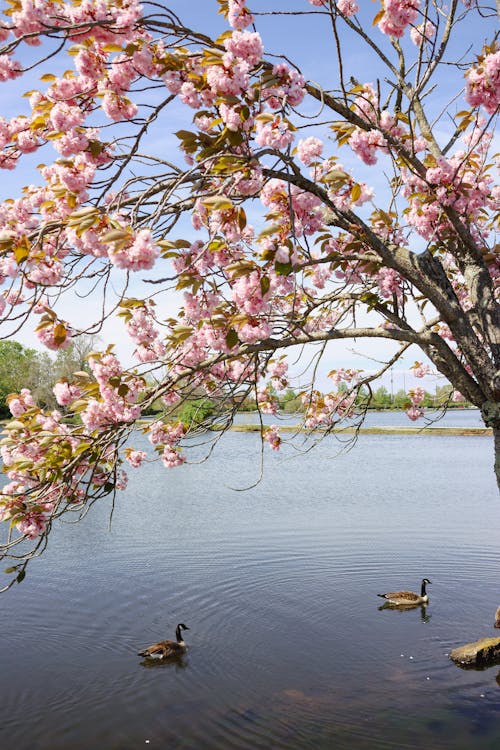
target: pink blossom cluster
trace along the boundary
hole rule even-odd
[[[41,343],[49,349],[55,351],[67,349],[72,344],[72,330],[68,326],[56,321],[51,324],[42,323],[35,331],[37,337]]]
[[[237,96],[243,93],[248,87],[250,66],[244,61],[235,60],[232,55],[229,54],[224,65],[211,65],[206,70],[206,81],[213,96]],[[191,102],[191,89],[184,85],[182,90],[181,97],[189,106],[194,106]],[[196,105],[196,107],[200,106],[199,98]]]
[[[432,165],[427,168],[425,181],[413,173],[402,170],[401,175],[403,179],[403,193],[409,200],[409,209],[407,219],[425,239],[430,239],[438,234],[443,237],[450,225],[442,210],[442,206],[452,206],[459,215],[466,216],[471,225],[474,221],[483,222],[484,208],[494,210],[499,197],[492,184],[493,180],[486,170],[479,169],[473,154],[470,160],[462,150],[447,158],[441,157]]]
[[[425,396],[425,392],[423,388],[419,387],[410,390],[408,393],[411,402],[411,406],[406,411],[407,416],[413,421],[416,421],[424,415],[424,409],[420,406]]]
[[[154,323],[153,311],[147,304],[133,308],[130,317],[126,323],[126,330],[131,339],[138,345],[134,355],[142,362],[152,361],[165,354],[166,348],[162,341],[159,339],[160,334]]]
[[[271,334],[271,328],[269,324],[266,320],[250,318],[245,322],[241,323],[236,326],[239,339],[242,343],[253,343],[267,339]]]
[[[355,128],[348,141],[349,145],[355,154],[367,165],[374,165],[377,161],[377,150],[387,151],[386,141],[383,135],[380,131],[372,130],[366,131],[360,128]]]
[[[82,440],[77,430],[61,422],[61,414],[57,411],[46,414],[37,407],[28,391],[24,390],[11,400],[13,411],[17,415],[16,422],[6,426],[1,453],[6,473],[11,481],[0,490],[0,520],[10,520],[22,536],[33,540],[43,534],[50,519],[62,501],[68,504],[79,503],[84,499],[84,492],[80,484],[83,480],[88,483],[89,464],[84,451],[79,451],[79,463],[74,462]],[[91,480],[95,487],[107,483],[113,470],[109,454],[96,461]],[[44,458],[50,453],[51,466],[65,476],[61,484],[55,481],[49,490],[43,488],[45,469]],[[71,472],[63,473],[71,461]],[[20,419],[23,423],[23,429],[18,428]]]
[[[411,402],[414,406],[418,406],[423,401],[425,396],[425,390],[420,386],[409,390],[408,394],[410,398]]]
[[[414,23],[417,17],[420,4],[420,0],[384,0],[383,6],[384,12],[378,23],[380,30],[385,34],[399,38],[402,37],[408,25]]]
[[[134,468],[139,468],[142,464],[147,458],[146,452],[132,449],[127,449],[125,452],[125,458],[128,463]]]
[[[290,228],[290,202],[293,213],[293,230],[296,236],[309,235],[318,231],[324,225],[324,219],[321,210],[321,202],[319,198],[311,193],[306,192],[294,185],[289,186],[281,180],[271,179],[264,186],[261,191],[260,197],[262,204],[272,210],[275,214],[277,223],[282,226],[284,230]]]
[[[57,402],[60,406],[69,406],[74,401],[78,399],[82,396],[82,390],[78,387],[66,381],[60,381],[52,388]]]
[[[428,374],[430,370],[430,366],[426,363],[422,363],[417,361],[414,364],[411,369],[412,369],[414,377],[418,378],[422,378]]]
[[[308,137],[308,138],[299,140],[297,147],[297,155],[300,161],[307,166],[308,166],[319,157],[321,156],[323,149],[323,143],[320,139],[313,137]]]
[[[489,114],[493,114],[497,109],[500,103],[500,50],[486,55],[481,59],[477,66],[472,67],[467,71],[466,98],[469,103],[473,106],[482,106]]]
[[[278,410],[278,402],[268,388],[261,388],[257,390],[257,400],[259,408],[263,413],[275,415]]]
[[[388,299],[396,295],[397,299],[401,300],[403,296],[402,283],[402,278],[393,268],[384,267],[379,270],[376,279],[382,297]]]
[[[278,390],[282,390],[287,387],[289,382],[287,377],[288,371],[288,363],[283,355],[277,360],[272,360],[268,367],[268,371],[271,377],[271,381],[274,388]]]
[[[232,63],[234,58],[238,58],[253,66],[260,62],[263,52],[263,44],[259,33],[246,31],[244,32],[236,30],[228,38],[224,40],[224,46],[228,53],[232,54],[232,59],[228,60]]]
[[[101,400],[93,398],[89,398],[85,409],[81,414],[82,421],[86,428],[90,432],[99,431],[113,425],[133,422],[138,419],[141,413],[141,409],[139,405],[135,404],[131,404],[124,398],[120,396],[117,390],[111,387],[104,387],[101,392],[102,396]]]
[[[147,270],[152,268],[159,254],[159,250],[154,241],[151,230],[143,229],[137,232],[132,242],[124,247],[118,243],[110,247],[108,254],[111,261],[116,267],[133,271]]]
[[[84,0],[75,4],[71,3],[61,3],[56,0],[23,0],[12,14],[13,33],[18,38],[28,35],[33,35],[24,40],[30,44],[38,44],[35,34],[49,28],[61,28],[76,25],[77,29],[72,35],[78,41],[91,37],[103,43],[115,41],[116,35],[123,36],[125,42],[134,40],[136,33],[136,25],[141,16],[141,4],[136,0],[122,0],[118,3],[110,3],[105,0]]]
[[[417,406],[413,405],[407,409],[406,412],[407,416],[413,421],[415,421],[424,416],[424,410]]]
[[[309,429],[314,429],[318,427],[331,427],[338,421],[344,418],[352,416],[353,409],[356,397],[356,392],[346,394],[342,392],[323,394],[317,391],[300,394],[303,403],[306,408],[304,422],[305,426]]]
[[[272,425],[268,428],[263,431],[263,437],[269,444],[273,450],[279,450],[281,443],[281,439],[279,433],[279,429],[277,425]]]
[[[355,383],[359,377],[360,371],[349,368],[347,369],[343,368],[339,368],[331,371],[327,376],[338,386],[342,382],[351,383]]]
[[[141,407],[137,402],[145,387],[145,381],[139,377],[125,374],[121,365],[116,356],[110,353],[89,357],[89,365],[99,386],[99,397],[92,397],[88,399],[86,408],[81,415],[82,421],[88,431],[100,430],[114,424],[129,423],[134,421],[141,415]]]
[[[261,96],[268,106],[272,109],[281,109],[287,105],[298,106],[304,98],[305,94],[305,80],[302,75],[285,63],[279,63],[273,67],[273,80],[261,90]]]
[[[35,405],[30,389],[23,388],[19,394],[7,398],[7,404],[12,415],[17,418],[23,414],[28,410],[34,407]]]
[[[427,21],[420,25],[413,27],[410,31],[410,37],[412,41],[415,45],[419,47],[426,42],[430,42],[433,38],[436,32],[436,27],[431,21]]]
[[[294,133],[290,123],[287,119],[277,114],[270,121],[266,119],[257,118],[257,130],[255,138],[256,142],[263,147],[268,147],[278,150],[284,150],[294,141]]]
[[[231,284],[232,297],[234,302],[238,309],[249,315],[257,315],[268,310],[268,305],[270,297],[270,290],[263,293],[260,273],[256,270],[248,274],[237,277]]]
[[[358,3],[354,0],[337,0],[337,10],[345,16],[350,17],[354,15],[358,12],[359,8]]]
[[[9,55],[4,54],[0,56],[0,81],[13,80],[21,75],[22,68],[21,64],[12,59]]]
[[[161,449],[161,461],[166,468],[173,468],[180,465],[185,462],[185,457],[182,453],[179,447],[179,442],[185,434],[187,428],[180,422],[172,423],[155,422],[149,429],[148,434],[148,438],[151,443]]]
[[[244,29],[252,23],[254,19],[251,13],[246,6],[246,0],[228,0],[228,20],[230,25],[234,28],[238,30]]]

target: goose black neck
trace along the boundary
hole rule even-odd
[[[176,636],[177,642],[182,642],[183,639],[180,626],[179,624],[176,629]]]
[[[426,595],[426,581],[424,580],[422,580],[421,589],[421,595],[422,597]]]

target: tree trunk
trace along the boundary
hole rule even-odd
[[[497,485],[500,492],[500,427],[493,427],[494,441],[494,465],[495,473],[497,481]]]

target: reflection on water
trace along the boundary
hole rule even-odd
[[[393,611],[402,612],[400,613],[414,610],[418,610],[422,621],[428,623],[432,615],[427,610],[428,608],[426,604],[413,604],[397,605],[390,602],[385,602],[384,604],[378,607],[379,611],[389,610]]]
[[[25,582],[0,598],[2,680],[0,684],[0,747],[21,750],[129,750],[145,745],[173,750],[332,749],[415,748],[485,750],[500,742],[498,667],[480,672],[458,670],[447,655],[456,646],[494,633],[493,618],[500,601],[500,510],[492,469],[492,441],[489,437],[362,436],[350,454],[337,456],[336,437],[328,437],[313,451],[301,457],[285,446],[282,454],[267,453],[264,481],[249,492],[237,493],[229,487],[250,485],[258,475],[256,434],[230,433],[221,442],[212,461],[168,472],[151,467],[132,474],[128,489],[119,498],[110,532],[108,526],[109,503],[94,508],[81,525],[61,525],[43,558],[33,563]],[[179,661],[145,663],[136,653],[144,644],[170,638],[177,622],[189,623],[189,652]],[[413,587],[426,574],[433,582],[429,605],[409,609],[379,607],[378,591]]]

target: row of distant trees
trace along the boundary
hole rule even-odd
[[[0,342],[0,419],[10,416],[7,401],[9,394],[18,392],[23,388],[28,388],[32,393],[36,401],[49,410],[57,407],[53,389],[54,383],[61,379],[71,378],[75,371],[89,371],[87,360],[88,355],[97,347],[97,339],[92,336],[81,336],[68,349],[59,351],[54,359],[47,353],[23,346],[20,342],[8,340]]]
[[[357,406],[378,410],[391,409],[406,409],[410,404],[410,399],[407,392],[402,389],[393,394],[383,385],[369,393],[366,388],[362,388],[357,397]],[[436,409],[444,407],[451,408],[463,408],[471,405],[465,400],[455,402],[450,400],[454,389],[448,384],[436,387],[434,393],[426,391],[422,404],[423,408]],[[300,413],[305,409],[299,393],[289,388],[283,395],[278,395],[280,410],[286,413]],[[243,410],[252,411],[256,409],[255,402],[249,399],[244,403]],[[341,382],[339,390],[348,390],[347,386]]]
[[[45,352],[26,347],[15,341],[0,341],[0,418],[9,417],[7,398],[10,393],[18,392],[22,388],[29,388],[38,403],[49,409],[57,407],[52,388],[56,381],[66,378],[70,379],[75,371],[89,371],[87,357],[98,345],[94,336],[78,337],[68,349],[59,351],[54,360]],[[402,389],[393,394],[383,385],[370,393],[364,387],[357,396],[358,406],[367,406],[374,409],[405,409],[409,404],[408,394]],[[182,405],[179,410],[178,418],[187,423],[201,423],[215,413],[215,405],[205,397],[198,397],[194,394],[194,398]],[[437,386],[434,393],[425,392],[425,397],[422,405],[427,408],[438,408],[444,405],[462,407],[467,405],[466,401],[455,403],[450,400],[452,389],[450,385]],[[281,411],[288,413],[299,413],[305,409],[299,392],[289,388],[282,394],[275,393]],[[257,408],[254,399],[247,399],[242,405],[242,411],[253,411]],[[341,383],[340,390],[348,387]]]

